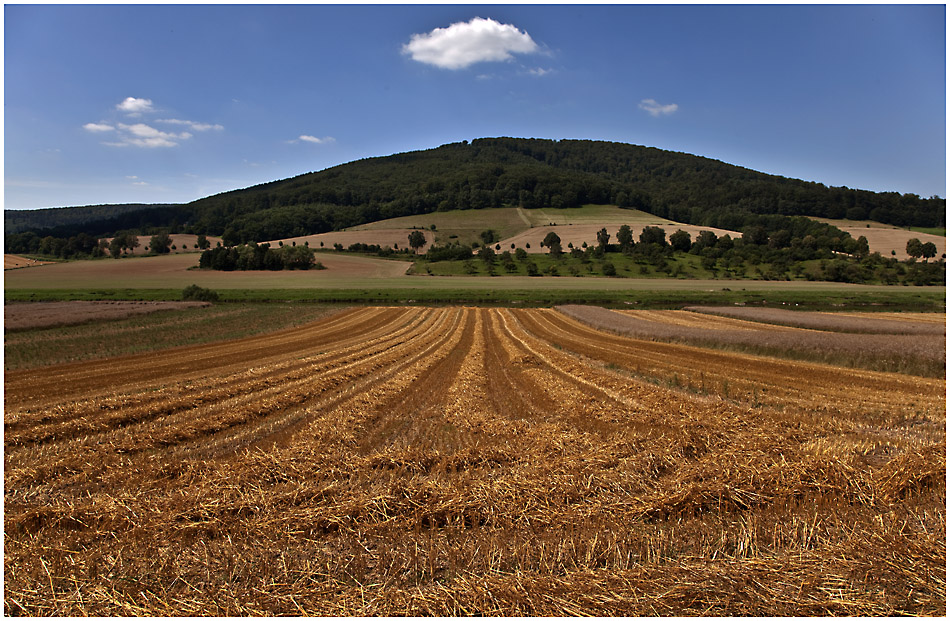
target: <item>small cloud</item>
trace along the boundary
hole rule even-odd
[[[126,178],[132,180],[138,179],[138,176],[136,175],[127,175]]]
[[[190,127],[193,131],[203,131],[214,130],[219,131],[224,129],[223,125],[217,124],[202,123],[193,121],[176,119],[158,119],[154,122],[166,124],[181,125]]]
[[[315,144],[326,144],[335,142],[335,138],[329,136],[321,138],[310,135],[300,135],[297,139],[286,141],[290,144],[301,142],[307,142]]]
[[[142,181],[135,181],[137,182],[133,182],[132,185],[137,186],[146,186],[150,185],[146,182]]]
[[[128,125],[119,123],[117,127],[120,133],[120,141],[102,143],[108,146],[120,147],[133,146],[146,148],[169,147],[178,146],[179,142],[191,138],[192,134],[185,132],[179,134],[164,132],[143,123]]]
[[[658,117],[662,115],[670,115],[678,110],[678,104],[661,104],[653,99],[644,99],[639,103],[639,108],[644,110],[654,117]]]
[[[529,35],[510,24],[502,24],[492,19],[476,17],[467,22],[456,22],[445,28],[436,28],[429,33],[412,35],[409,42],[403,46],[402,52],[411,56],[413,60],[445,69],[462,69],[479,62],[495,62],[512,60],[512,53],[536,53],[540,48]]]
[[[555,70],[552,69],[538,68],[528,69],[529,74],[540,77],[551,73]]]
[[[115,132],[113,140],[101,143],[106,146],[117,147],[164,148],[177,146],[183,141],[192,138],[193,132],[219,131],[224,129],[222,125],[172,118],[170,119],[158,119],[148,123],[159,123],[184,127],[192,131],[171,132],[163,131],[143,122],[129,124],[118,122],[114,123],[108,122],[88,123],[82,126],[87,131],[94,133]],[[152,100],[129,97],[115,107],[130,117],[140,117],[145,113],[154,112]]]
[[[106,132],[115,130],[115,128],[111,125],[103,123],[88,123],[84,125],[83,124],[83,128],[91,132]]]
[[[138,115],[142,113],[152,111],[152,100],[141,98],[128,97],[115,107],[121,111],[131,115]]]

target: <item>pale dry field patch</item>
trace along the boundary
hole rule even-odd
[[[382,248],[386,247],[400,249],[410,248],[408,236],[416,229],[406,228],[397,228],[395,229],[382,229],[348,230],[331,232],[269,241],[272,247],[277,247],[281,241],[285,245],[300,245],[307,244],[314,249],[333,249],[334,244],[340,243],[346,250],[351,244],[360,243],[371,245],[378,245]],[[426,244],[417,251],[423,255],[435,239],[435,234],[428,230],[421,230],[426,239]]]
[[[170,234],[171,244],[177,247],[169,250],[171,254],[197,253],[201,251],[197,248],[198,240],[198,236],[193,234]],[[145,256],[150,253],[146,248],[150,243],[152,235],[140,235],[136,237],[139,245],[130,251],[123,252],[124,255],[141,256]],[[211,248],[222,242],[222,238],[214,236],[206,236]],[[113,238],[105,238],[107,242],[111,242]],[[108,249],[106,249],[106,255],[110,254]]]
[[[45,261],[40,261],[12,254],[4,254],[4,270],[16,269],[47,264],[51,262]]]
[[[937,249],[936,257],[938,258],[947,253],[947,244],[946,237],[903,229],[875,222],[867,221],[834,220],[821,218],[813,218],[819,221],[828,223],[851,235],[855,239],[863,235],[868,239],[870,252],[878,252],[887,258],[893,256],[900,260],[907,260],[909,256],[906,251],[906,243],[912,238],[917,238],[923,243],[930,242],[934,243]]]

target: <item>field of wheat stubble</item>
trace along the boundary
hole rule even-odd
[[[945,379],[754,354],[624,335],[554,309],[378,308],[342,309],[308,324],[241,339],[111,359],[10,371],[5,374],[4,610],[7,615],[715,615],[941,615],[946,609]]]

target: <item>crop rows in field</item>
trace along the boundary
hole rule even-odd
[[[945,376],[946,352],[945,325],[925,321],[915,322],[788,311],[775,309],[694,307],[690,310],[666,312],[652,311],[615,311],[594,306],[566,305],[558,308],[564,313],[595,328],[637,338],[673,341],[782,357],[788,357],[882,371],[894,371],[934,377]]]
[[[448,615],[860,614],[933,613],[944,608],[945,381],[781,360],[626,338],[593,329],[554,310],[366,308],[346,310],[305,326],[219,344],[5,374],[5,610],[7,614]]]

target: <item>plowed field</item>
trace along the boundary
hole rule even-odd
[[[769,359],[603,333],[552,310],[364,308],[346,310],[304,326],[230,342],[5,374],[5,610],[8,615],[628,615],[858,615],[943,614],[945,607],[945,380]]]

